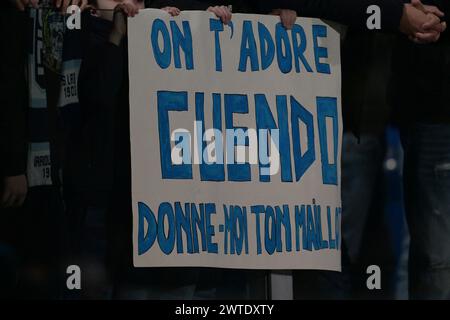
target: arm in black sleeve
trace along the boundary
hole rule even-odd
[[[176,7],[181,10],[207,10],[210,6],[223,5],[231,4],[230,1],[224,1],[204,0],[206,1],[200,0],[155,0],[146,2],[146,7],[151,8],[162,8],[167,6]]]
[[[108,34],[99,35],[89,31],[89,33],[86,37],[87,43],[80,71],[79,82],[79,96],[82,107],[86,106],[90,109],[85,112],[103,112],[115,105],[124,81],[125,81],[124,68],[126,49],[124,41],[118,46],[111,43],[108,38]]]
[[[4,36],[2,40],[4,47],[1,51],[1,84],[2,91],[0,94],[0,146],[1,176],[16,176],[26,173],[27,149],[27,127],[26,114],[28,98],[27,97],[27,92],[25,68],[26,58],[26,15],[13,8],[5,8],[1,10],[0,27],[3,32]]]
[[[372,5],[376,5],[380,7],[381,11],[381,27],[382,31],[397,31],[400,25],[400,21],[403,13],[404,0],[279,0],[275,1],[265,1],[260,4],[260,9],[267,12],[273,9],[279,8],[296,10],[299,16],[310,17],[315,17],[330,20],[359,29],[366,29],[366,21],[369,16],[366,12],[367,8]]]
[[[147,8],[160,9],[168,6],[175,7],[176,7],[175,2],[177,1],[173,0],[147,0],[145,3],[145,7]]]
[[[198,1],[188,0],[152,0],[154,1],[149,1],[146,3],[146,7],[151,8],[159,9],[170,6],[171,7],[175,7],[183,11],[184,10],[203,10],[203,8],[197,5],[200,5],[196,2]]]

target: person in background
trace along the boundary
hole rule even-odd
[[[393,250],[391,242],[385,237],[383,243],[369,253],[362,252],[363,248],[367,248],[369,244],[367,233],[381,234],[384,217],[385,199],[383,189],[383,161],[385,157],[385,132],[390,120],[391,112],[388,103],[388,82],[390,74],[391,53],[394,36],[382,33],[374,33],[368,34],[354,28],[347,28],[343,34],[341,53],[342,85],[342,107],[344,131],[342,145],[341,174],[342,218],[342,272],[316,271],[294,271],[294,294],[296,299],[363,299],[361,288],[366,284],[362,279],[366,274],[366,267],[362,263],[363,257],[369,255],[372,261],[378,252],[382,252],[387,257]],[[371,292],[371,297],[381,293],[386,298],[390,292],[385,282],[389,280],[387,268],[383,274],[383,291],[377,290]],[[368,220],[373,216],[375,223],[369,224]]]
[[[144,299],[189,298],[193,296],[197,279],[197,270],[187,269],[179,270],[167,268],[155,269],[135,269],[132,262],[131,223],[131,175],[129,129],[129,108],[127,48],[127,30],[126,17],[133,17],[146,6],[152,8],[161,8],[173,17],[188,9],[207,10],[216,14],[226,24],[231,18],[231,12],[225,7],[201,1],[151,1],[125,0],[121,1],[107,0],[97,0],[90,3],[94,8],[94,12],[85,23],[84,33],[86,45],[78,83],[81,107],[81,124],[79,128],[79,135],[74,135],[69,156],[71,160],[69,180],[74,189],[78,189],[83,199],[82,210],[71,211],[69,218],[72,238],[78,248],[78,258],[72,261],[81,261],[82,268],[85,272],[85,293],[89,294],[89,288],[96,287],[103,288],[107,282],[109,288],[106,293],[93,292],[92,297],[123,299]],[[102,271],[82,262],[93,243],[104,243],[103,247],[90,254],[92,260],[101,260]],[[105,240],[99,241],[85,241],[94,233]],[[100,275],[103,279],[105,274],[107,279],[102,283],[89,283],[89,279],[96,280]]]
[[[1,101],[0,134],[0,148],[2,165],[0,166],[1,188],[1,208],[7,208],[20,207],[24,203],[27,191],[26,170],[27,139],[26,128],[26,108],[25,55],[25,23],[24,14],[19,12],[7,1],[2,7],[2,17],[1,21],[3,30],[8,30],[6,34],[10,39],[5,39],[4,47],[1,51],[1,73],[2,91],[0,97]],[[17,38],[17,42],[12,40]]]
[[[403,1],[305,0],[294,1],[283,0],[265,4],[273,8],[281,6],[296,10],[300,15],[334,20],[366,33],[366,10],[369,5],[377,4],[382,11],[381,31],[393,33],[400,30],[393,58],[393,89],[389,90],[395,98],[391,105],[398,109],[398,122],[402,128],[405,154],[405,203],[411,238],[410,258],[409,263],[410,277],[410,298],[433,298],[448,299],[450,295],[450,253],[448,243],[449,207],[448,186],[449,150],[447,141],[449,137],[448,128],[448,91],[449,58],[449,38],[445,31],[448,22],[449,6],[448,1],[433,0],[427,1],[413,0],[409,3]],[[360,130],[362,145],[355,144],[354,138],[347,133],[344,137],[344,146],[342,163],[343,203],[343,259],[352,265],[358,259],[362,235],[368,211],[358,200],[359,208],[349,196],[357,183],[349,172],[355,168],[347,165],[362,161],[347,151],[367,148],[360,156],[367,157],[372,154],[370,162],[365,159],[366,188],[360,189],[368,192],[359,198],[369,199],[382,152],[379,138],[366,134],[377,132],[376,126],[382,122],[364,120],[364,113],[348,109],[349,105],[344,105],[344,118],[347,129],[355,125],[355,117]],[[316,277],[311,287],[298,290],[301,298],[349,298],[342,276],[336,284],[336,278],[329,273],[315,272]],[[343,103],[354,103],[362,93],[367,104],[378,101],[378,97],[367,95],[375,89],[372,84],[369,91],[363,89],[360,93],[356,87]],[[342,66],[351,72],[353,62]],[[378,75],[380,68],[372,71],[372,75]],[[360,77],[352,81],[363,83]],[[305,281],[297,281],[299,288]],[[368,167],[369,162],[375,165]]]
[[[25,148],[28,152],[25,164],[28,187],[28,195],[22,213],[20,227],[15,228],[15,233],[21,235],[21,249],[20,274],[18,288],[20,298],[60,298],[65,281],[65,267],[63,260],[65,225],[64,219],[63,180],[65,145],[70,129],[77,120],[78,106],[77,90],[73,79],[77,79],[80,62],[78,54],[77,32],[66,32],[66,10],[69,5],[75,4],[85,9],[87,0],[60,1],[56,0],[11,0],[17,11],[26,11],[22,25],[26,33],[27,41],[21,51],[28,60],[27,80],[28,94],[21,95],[26,101],[27,139]]]
[[[23,221],[23,211],[22,206],[26,198],[27,192],[26,166],[27,152],[26,111],[27,103],[25,69],[26,18],[24,13],[18,11],[15,7],[16,3],[12,1],[5,1],[0,6],[0,28],[4,32],[0,54],[0,80],[2,84],[0,88],[0,298],[12,298],[17,297],[17,284],[19,264],[18,263],[21,251],[21,238],[19,230]]]
[[[334,21],[353,28],[367,32],[372,31],[367,28],[367,8],[372,5],[377,5],[382,12],[380,30],[375,30],[389,33],[396,33],[400,32],[406,35],[412,41],[416,43],[429,43],[438,41],[442,33],[446,28],[446,21],[442,21],[441,12],[435,4],[440,2],[436,1],[427,6],[422,5],[421,0],[413,0],[410,2],[402,0],[295,0],[278,0],[276,1],[266,1],[260,5],[268,12],[277,8],[282,8],[294,10],[300,15],[306,17],[313,17],[330,20]]]
[[[450,151],[450,35],[446,31],[437,42],[429,45],[419,45],[409,42],[406,37],[398,37],[393,52],[393,62],[391,83],[392,103],[394,110],[394,117],[401,129],[401,135],[404,152],[404,194],[406,215],[410,236],[409,263],[409,299],[450,299]],[[450,2],[445,0],[430,0],[423,3],[437,6],[442,10],[441,19],[448,23],[450,14]]]

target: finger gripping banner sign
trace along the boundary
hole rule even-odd
[[[174,267],[187,266],[256,269],[309,269],[340,270],[341,229],[340,166],[342,134],[339,33],[325,22],[317,19],[299,18],[292,30],[286,30],[275,16],[233,14],[232,23],[225,25],[211,13],[191,11],[174,18],[159,10],[148,9],[129,19],[130,123],[132,166],[133,236],[134,263],[135,267]]]

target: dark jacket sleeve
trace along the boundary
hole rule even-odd
[[[157,8],[159,9],[168,6],[176,7],[181,10],[205,10],[209,7],[222,2],[216,1],[210,0],[212,1],[192,0],[156,0],[152,1],[146,1],[146,7],[151,8]]]
[[[78,91],[81,113],[81,121],[71,137],[70,147],[67,151],[67,158],[71,160],[67,162],[65,169],[65,184],[77,190],[82,190],[93,203],[104,205],[105,196],[112,186],[114,173],[114,148],[118,105],[122,103],[124,87],[128,82],[126,67],[126,43],[124,42],[119,46],[112,44],[108,40],[112,25],[108,22],[97,18],[89,17],[83,24],[83,56],[78,83]]]
[[[114,105],[124,80],[124,57],[126,50],[124,43],[119,46],[112,44],[107,39],[108,35],[99,35],[91,33],[88,38],[79,78],[79,90],[80,102],[82,106],[89,106],[92,110],[82,110],[89,112],[102,112],[101,108],[107,108]]]
[[[1,72],[0,113],[0,157],[1,161],[0,176],[12,176],[24,174],[26,170],[27,152],[27,137],[26,114],[28,98],[27,97],[27,92],[25,68],[26,56],[26,24],[27,22],[25,14],[20,12],[13,8],[2,8],[0,14],[0,27],[4,36],[2,40],[3,46],[0,55]]]
[[[258,13],[266,13],[255,9],[259,7],[258,1],[252,0],[188,0],[146,0],[146,8],[162,8],[167,6],[171,6],[179,8],[181,10],[206,10],[208,7],[222,5],[226,6],[231,5],[233,6],[233,12]]]
[[[381,27],[382,31],[397,31],[399,27],[403,9],[404,0],[275,0],[261,2],[260,9],[266,12],[276,8],[282,8],[296,10],[299,16],[308,17],[314,17],[331,20],[342,24],[361,29],[366,29],[366,21],[368,17],[366,10],[371,5],[376,5],[380,7],[381,11]]]

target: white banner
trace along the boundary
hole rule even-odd
[[[277,17],[269,16],[234,14],[231,25],[223,25],[213,14],[205,12],[183,12],[177,17],[171,17],[164,11],[148,9],[128,21],[130,92],[134,264],[138,267],[159,267],[188,266],[256,269],[311,269],[340,270],[340,224],[341,210],[340,187],[340,164],[342,135],[340,49],[338,32],[322,20],[299,18],[291,31],[283,28]]]

